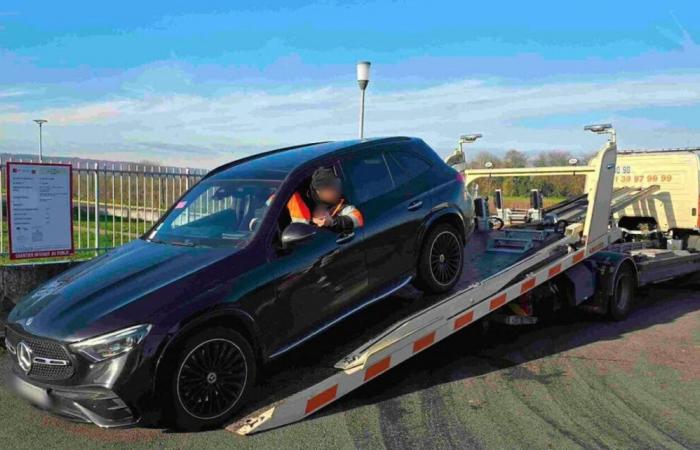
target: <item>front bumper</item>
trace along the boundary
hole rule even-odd
[[[77,387],[38,385],[24,379],[13,370],[9,378],[9,387],[18,395],[39,408],[75,421],[89,422],[105,428],[130,426],[138,422],[131,410],[116,394],[108,389],[99,387]]]
[[[70,353],[65,343],[32,335],[19,328],[8,326],[5,342],[12,365],[12,372],[8,378],[9,387],[18,395],[40,408],[75,421],[90,422],[102,427],[122,427],[138,423],[140,415],[141,402],[148,402],[144,388],[150,379],[149,364],[145,364],[141,349],[120,355],[99,363],[93,363],[79,355]],[[30,350],[29,357],[33,357],[28,369],[20,367],[20,353],[19,348],[22,343],[25,347],[23,357],[27,357],[26,348]]]

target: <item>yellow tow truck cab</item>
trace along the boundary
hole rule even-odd
[[[627,218],[654,218],[660,230],[683,229],[696,229],[700,227],[699,211],[700,205],[700,148],[689,149],[636,151],[622,151],[618,152],[614,189],[627,187],[636,188],[644,188],[655,185],[660,186],[656,192],[633,203],[613,215],[616,220]]]

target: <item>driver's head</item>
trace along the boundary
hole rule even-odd
[[[339,202],[342,194],[342,184],[340,179],[336,175],[332,167],[321,167],[316,169],[312,176],[311,187],[317,195],[319,200],[325,203],[332,204]]]

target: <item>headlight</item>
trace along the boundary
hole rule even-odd
[[[82,353],[97,362],[105,360],[130,351],[146,337],[152,326],[149,324],[142,324],[96,337],[72,344],[68,347],[73,351]]]

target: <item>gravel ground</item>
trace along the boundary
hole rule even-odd
[[[700,448],[700,291],[655,289],[639,300],[636,309],[624,323],[611,323],[595,317],[559,317],[556,322],[527,328],[495,328],[484,336],[469,330],[451,337],[306,420],[284,428],[244,438],[223,430],[192,434],[176,433],[155,429],[102,430],[94,426],[70,423],[32,408],[0,386],[0,448],[76,448],[125,448],[129,447],[188,448],[386,448],[393,449],[418,448],[435,449],[456,448]],[[9,362],[6,355],[0,354],[0,369],[5,373]]]

